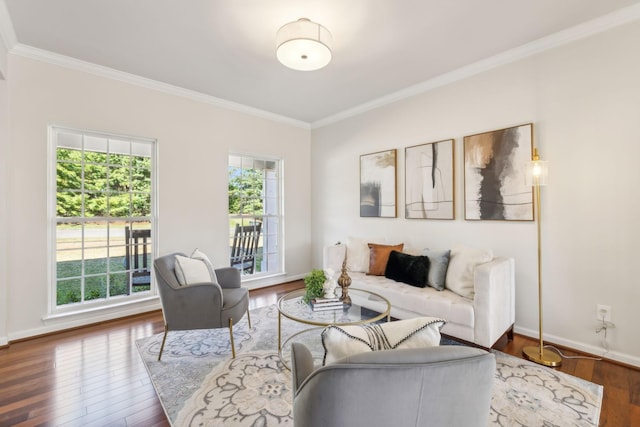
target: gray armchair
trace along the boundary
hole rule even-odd
[[[187,256],[181,253],[173,253],[157,258],[154,262],[155,275],[160,296],[165,324],[165,329],[158,359],[160,361],[169,330],[179,330],[229,328],[232,355],[235,359],[235,349],[233,335],[233,322],[237,323],[246,312],[250,329],[251,325],[248,307],[249,303],[248,290],[241,287],[240,270],[226,266],[215,270],[219,283],[210,282],[180,286],[175,273],[175,255]]]
[[[294,425],[300,427],[314,427],[337,426],[362,427],[390,426],[397,427],[460,427],[487,426],[495,371],[495,358],[493,354],[477,348],[458,346],[444,346],[416,349],[387,350],[361,353],[315,370],[311,353],[303,344],[293,343],[291,349],[292,372],[294,393],[293,410]]]

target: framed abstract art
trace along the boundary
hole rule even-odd
[[[454,219],[455,214],[454,193],[454,139],[447,140],[419,145],[405,148],[405,218],[412,219]]]
[[[360,156],[360,217],[391,217],[395,218],[397,215],[396,176],[396,149],[389,150]]]
[[[518,126],[464,137],[464,176],[465,220],[500,220],[533,221],[533,189],[525,183],[526,164],[532,159],[533,135],[533,124],[527,124]]]

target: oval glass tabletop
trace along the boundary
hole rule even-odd
[[[372,292],[355,288],[348,291],[353,301],[350,305],[344,305],[322,310],[314,310],[310,304],[303,301],[305,290],[301,289],[289,293],[278,300],[278,310],[284,316],[295,321],[311,325],[321,326],[359,324],[372,323],[389,316],[390,308],[390,303],[382,296]],[[377,307],[375,311],[365,307],[365,305]]]

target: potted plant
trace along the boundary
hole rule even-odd
[[[318,298],[322,297],[324,294],[323,285],[327,279],[323,270],[317,269],[313,269],[304,279],[306,293],[303,297],[303,300],[305,303],[309,303],[311,299]]]

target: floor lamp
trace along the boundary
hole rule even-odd
[[[537,253],[538,297],[539,325],[539,346],[529,346],[523,348],[523,354],[525,358],[536,363],[551,367],[560,366],[562,362],[561,356],[555,352],[548,350],[544,348],[543,335],[542,282],[542,264],[541,241],[541,218],[540,187],[546,184],[547,172],[547,162],[541,160],[535,147],[532,160],[527,166],[527,174],[526,172],[527,185],[532,185],[534,190],[537,228]]]

